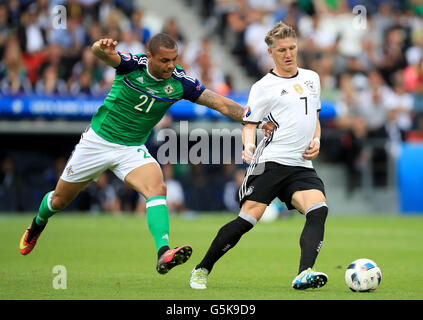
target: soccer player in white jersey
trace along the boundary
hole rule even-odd
[[[300,239],[301,254],[298,273],[292,282],[292,287],[296,289],[319,288],[327,283],[328,276],[321,272],[317,272],[312,269],[323,242],[325,222],[328,212],[325,195],[324,184],[313,169],[312,160],[319,155],[321,130],[319,121],[320,101],[320,79],[316,72],[297,67],[297,44],[295,30],[279,21],[266,35],[265,41],[268,46],[268,53],[273,59],[275,68],[252,86],[244,115],[243,142],[244,146],[243,159],[250,165],[239,193],[241,211],[237,218],[228,223],[220,229],[203,259],[191,272],[190,287],[196,289],[205,289],[208,277],[214,265],[229,249],[233,248],[244,234],[253,228],[273,199],[277,197],[286,204],[289,209],[296,209],[305,216],[305,223]],[[265,116],[277,126],[271,137],[263,139],[256,150],[256,127]]]

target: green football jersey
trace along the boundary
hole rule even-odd
[[[123,145],[140,145],[145,143],[155,125],[161,120],[172,104],[182,99],[186,99],[195,102],[204,90],[204,86],[196,79],[187,76],[182,68],[177,66],[169,79],[157,79],[148,72],[148,62],[147,55],[143,54],[133,55],[129,53],[117,52],[121,57],[121,64],[117,67],[114,81],[111,90],[105,99],[103,104],[92,118],[91,127],[101,137],[108,141]]]

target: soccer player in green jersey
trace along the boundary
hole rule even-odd
[[[161,120],[172,104],[182,99],[186,99],[213,109],[237,121],[242,122],[244,108],[232,100],[217,94],[207,89],[196,79],[187,76],[182,68],[177,65],[178,49],[176,41],[165,33],[159,33],[149,41],[147,54],[133,54],[115,51],[118,42],[111,39],[101,39],[93,44],[92,51],[100,60],[117,70],[111,90],[93,117],[90,125],[81,137],[65,167],[54,191],[48,192],[41,202],[38,213],[21,238],[19,246],[21,254],[26,255],[32,251],[49,218],[66,207],[91,181],[97,180],[101,173],[109,169],[120,179],[146,198],[147,214],[147,225],[153,237],[158,254],[157,271],[163,275],[172,268],[187,261],[191,255],[193,249],[188,245],[170,249],[169,244],[169,214],[166,202],[166,187],[160,166],[150,154],[144,144],[149,136],[154,126]],[[266,123],[263,128],[270,131],[274,128],[272,124]]]

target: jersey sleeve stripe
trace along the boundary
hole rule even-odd
[[[276,121],[271,113],[269,113],[268,117],[271,121],[271,122],[275,124],[278,129],[279,127],[279,125],[277,121]]]
[[[173,72],[173,74],[176,74],[174,75],[180,78],[184,78],[194,83],[196,83],[196,80],[195,79],[191,77],[186,75],[185,72],[182,71],[178,72],[176,68],[175,68]]]

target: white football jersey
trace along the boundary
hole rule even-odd
[[[266,118],[277,126],[271,138],[263,139],[256,150],[253,162],[258,163],[272,161],[286,165],[313,168],[312,162],[303,158],[303,154],[313,139],[317,121],[317,112],[321,110],[320,97],[320,79],[317,73],[311,70],[298,68],[298,73],[294,76],[287,78],[278,76],[272,71],[254,84],[251,88],[247,105],[244,112],[243,122],[259,122]]]

